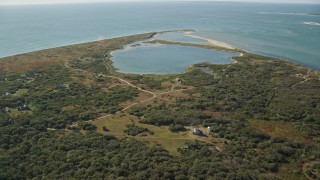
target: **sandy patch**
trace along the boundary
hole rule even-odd
[[[208,43],[206,44],[208,44],[221,47],[228,49],[236,49],[235,47],[227,43],[220,41],[208,38],[200,37],[201,36],[192,35],[193,32],[189,31],[187,31],[186,33],[185,31],[185,36],[191,37],[193,38],[200,39],[208,41]]]

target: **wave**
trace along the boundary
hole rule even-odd
[[[303,13],[296,13],[290,12],[292,13],[282,12],[258,12],[258,14],[268,14],[283,15],[299,15],[304,16],[308,16],[311,14]]]
[[[305,22],[303,23],[307,25],[320,26],[320,23],[314,22]]]

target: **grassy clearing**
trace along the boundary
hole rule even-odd
[[[182,147],[187,140],[182,133],[173,133],[166,127],[160,127],[144,124],[139,123],[137,118],[135,116],[127,115],[119,115],[111,116],[103,120],[97,120],[92,123],[97,126],[97,131],[100,133],[112,135],[118,138],[132,137],[124,133],[123,129],[125,129],[127,124],[131,124],[133,121],[138,126],[142,127],[147,128],[154,133],[154,135],[150,135],[143,137],[137,136],[131,138],[144,142],[146,142],[149,146],[160,145],[167,150],[173,154],[177,154],[177,148]],[[110,131],[106,132],[101,128],[105,125]]]
[[[27,94],[29,90],[27,89],[20,89],[13,95],[16,96],[21,96]]]
[[[158,146],[158,145],[164,148],[172,154],[175,155],[179,155],[179,151],[178,153],[177,149],[183,147],[184,145],[188,140],[184,139],[175,139],[159,138],[141,137],[137,137],[134,139],[136,139],[143,142],[149,146],[149,147]]]
[[[8,113],[10,117],[23,117],[21,116],[31,115],[32,113],[33,112],[29,110],[25,111],[20,111],[14,108],[9,108],[9,109]]]
[[[298,164],[298,163],[293,160],[292,159],[289,163],[281,165],[278,172],[276,173],[278,177],[282,178],[280,179],[284,179],[297,180],[306,179],[306,177],[297,169],[301,169],[301,168]]]
[[[248,121],[249,125],[260,130],[265,133],[271,136],[272,137],[284,137],[291,140],[301,142],[306,142],[306,140],[302,134],[296,129],[293,123],[294,122],[276,121],[272,121],[254,120],[253,119]]]
[[[144,100],[151,98],[152,96],[151,94],[143,92],[140,92],[138,96],[135,98],[131,100],[121,103],[120,106],[124,108],[128,106],[129,106],[134,103],[138,103]]]
[[[102,120],[98,120],[91,122],[97,126],[97,130],[99,133],[113,135],[116,137],[121,138],[129,137],[144,142],[146,142],[149,146],[160,145],[171,153],[177,155],[177,148],[182,148],[186,141],[194,141],[196,140],[208,143],[221,142],[221,139],[217,138],[217,139],[210,136],[205,128],[199,128],[207,135],[202,137],[198,136],[192,134],[193,127],[191,126],[186,127],[189,131],[176,133],[170,131],[167,126],[157,126],[146,124],[139,123],[139,121],[137,117],[126,114],[119,114],[110,116]],[[138,126],[148,129],[155,133],[152,135],[143,136],[139,136],[132,137],[125,134],[123,130],[125,129],[127,124],[131,124],[133,122]],[[107,132],[103,131],[103,126],[105,126],[110,130]]]

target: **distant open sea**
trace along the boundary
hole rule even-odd
[[[117,3],[66,4],[44,5],[0,6],[0,57],[2,57],[60,46],[96,40],[146,32],[179,29],[194,29],[199,31],[195,34],[227,42],[245,50],[275,57],[283,58],[320,70],[320,16],[311,14],[320,12],[320,5],[310,4],[276,4],[254,3],[208,2],[137,2],[126,3]]]

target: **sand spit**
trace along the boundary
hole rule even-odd
[[[191,37],[193,38],[200,39],[208,41],[208,43],[206,44],[208,44],[221,47],[228,49],[235,50],[233,49],[237,49],[235,47],[227,43],[220,41],[212,39],[202,37],[194,35],[191,34],[194,32],[190,31],[186,31],[188,32],[185,32],[185,36]]]

